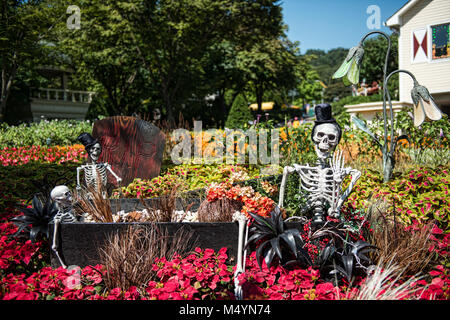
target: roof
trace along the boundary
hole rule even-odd
[[[401,25],[402,23],[402,16],[421,0],[410,0],[405,4],[396,12],[389,18],[386,20],[385,25],[388,27],[396,27]]]

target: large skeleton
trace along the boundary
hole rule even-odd
[[[102,150],[101,145],[89,135],[85,134],[84,138],[79,138],[85,145],[86,150],[91,160],[91,163],[83,165],[77,168],[77,190],[81,190],[80,175],[81,171],[85,172],[84,173],[84,179],[87,187],[97,191],[99,187],[106,187],[107,181],[107,171],[109,171],[115,178],[119,184],[122,180],[112,169],[110,164],[106,163],[97,163]]]
[[[278,207],[283,207],[285,188],[288,174],[295,172],[299,174],[301,181],[301,189],[308,192],[307,201],[307,207],[314,212],[313,223],[319,225],[325,222],[325,214],[335,218],[340,218],[340,208],[351,192],[355,184],[361,175],[360,171],[344,166],[345,161],[341,151],[334,153],[341,136],[341,130],[338,124],[331,116],[331,106],[328,104],[316,106],[315,110],[317,119],[313,128],[311,137],[315,145],[315,150],[318,160],[315,166],[293,164],[284,168],[280,190]],[[238,253],[236,269],[234,274],[235,280],[235,295],[238,300],[243,299],[243,294],[242,287],[239,282],[238,277],[241,273],[245,272],[245,259],[246,253],[243,248],[248,236],[248,226],[246,217],[238,211],[234,216],[233,220],[238,221],[239,234],[238,239]],[[351,180],[346,190],[342,192],[342,182],[349,175],[351,175]]]
[[[315,145],[315,149],[318,159],[316,166],[302,165],[294,164],[291,166],[286,166],[283,171],[283,175],[280,189],[279,206],[283,206],[285,187],[288,174],[295,172],[299,174],[301,181],[301,189],[308,193],[307,200],[307,209],[313,211],[313,223],[318,224],[324,223],[325,215],[335,218],[339,218],[341,206],[350,194],[356,182],[361,175],[360,171],[344,166],[345,159],[340,151],[334,152],[339,141],[340,133],[336,123],[321,123],[314,128],[312,138]],[[342,181],[349,175],[351,175],[351,180],[349,185],[345,191],[342,191]]]
[[[65,186],[56,186],[51,192],[50,196],[53,201],[57,203],[58,210],[57,214],[53,218],[54,225],[53,236],[52,249],[58,259],[60,263],[63,268],[67,268],[61,258],[59,254],[58,236],[59,228],[61,223],[74,223],[78,221],[73,211],[72,200],[72,196],[70,190]]]

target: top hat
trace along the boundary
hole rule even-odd
[[[330,104],[318,104],[315,108],[316,119],[313,127],[311,133],[311,139],[313,140],[314,133],[316,128],[318,125],[328,123],[335,124],[338,130],[338,142],[339,142],[342,136],[342,131],[340,126],[337,122],[332,116],[332,109]]]
[[[332,116],[332,109],[330,104],[320,104],[315,107],[316,120],[315,121],[316,124],[329,123],[336,123],[336,121]]]
[[[85,133],[80,134],[78,138],[76,139],[78,140],[84,145],[86,150],[87,150],[98,142],[98,140],[93,138],[90,134],[85,132]]]

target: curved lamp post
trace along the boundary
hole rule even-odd
[[[414,80],[414,85],[411,94],[414,104],[414,125],[419,126],[425,119],[425,115],[432,120],[437,120],[441,119],[442,115],[434,100],[426,88],[420,85],[412,73],[405,70],[395,70],[386,77],[387,69],[391,47],[390,37],[385,33],[380,31],[371,31],[364,36],[356,47],[351,48],[346,58],[340,67],[335,73],[332,78],[334,79],[343,78],[343,82],[346,86],[359,83],[359,72],[364,53],[363,45],[365,40],[372,34],[380,34],[388,41],[388,45],[383,72],[383,109],[384,131],[384,145],[378,139],[360,119],[353,117],[352,120],[355,124],[359,128],[371,136],[381,149],[383,157],[383,176],[384,182],[388,182],[392,174],[395,164],[394,154],[398,141],[405,139],[409,140],[408,135],[402,135],[394,138],[394,115],[390,95],[388,88],[388,81],[394,74],[402,72],[408,74]],[[390,115],[390,135],[391,139],[389,149],[388,146],[388,131],[387,110],[386,99],[389,103]]]

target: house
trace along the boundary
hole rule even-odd
[[[449,115],[450,107],[450,0],[410,0],[389,18],[384,24],[399,34],[399,69],[404,69],[413,73],[419,83],[427,88],[443,112]],[[410,93],[414,83],[407,74],[399,74],[399,101],[408,103],[412,102]]]
[[[415,76],[417,81],[428,89],[443,113],[450,114],[450,0],[410,0],[389,18],[385,23],[392,31],[398,33],[399,69],[410,71]],[[399,79],[399,101],[392,101],[393,112],[397,112],[405,108],[409,108],[413,106],[411,95],[411,90],[413,86],[413,81],[409,75],[400,72]],[[364,103],[353,105],[345,105],[346,110],[352,115],[356,115],[369,121],[373,119],[377,113],[382,112],[383,101]]]
[[[93,92],[70,90],[68,88],[68,80],[72,71],[58,67],[50,66],[40,66],[38,70],[40,74],[49,79],[54,79],[52,83],[59,83],[58,88],[30,88],[29,103],[33,121],[39,121],[43,118],[52,119],[67,119],[84,120],[90,104],[95,93]],[[56,78],[60,81],[55,81]]]
[[[56,50],[53,43],[42,40],[38,43],[48,48],[48,56],[47,61],[51,61],[53,65],[39,65],[35,66],[35,70],[40,78],[40,82],[43,87],[31,87],[27,84],[23,84],[13,93],[8,101],[8,108],[12,111],[8,113],[8,122],[13,123],[39,121],[43,119],[65,119],[84,120],[95,93],[86,91],[71,90],[71,78],[74,70],[62,66],[67,65],[71,65],[70,58]]]

